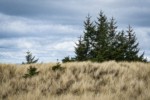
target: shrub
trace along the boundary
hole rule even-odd
[[[38,74],[40,72],[36,70],[38,69],[32,66],[30,66],[28,70],[27,68],[27,74],[26,74],[22,77],[26,78],[34,76]]]
[[[59,70],[63,70],[65,68],[62,68],[60,63],[58,61],[57,64],[52,67],[53,72],[54,71]]]
[[[75,58],[71,58],[68,56],[63,59],[62,60],[63,63],[70,62],[76,61],[75,60]]]

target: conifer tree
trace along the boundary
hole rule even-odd
[[[68,62],[72,62],[75,61],[75,58],[67,56],[63,58],[62,61],[64,63]]]
[[[76,57],[75,57],[78,61],[82,61],[92,59],[93,57],[93,52],[92,54],[93,50],[93,46],[92,48],[94,41],[93,41],[95,37],[95,24],[94,26],[92,21],[91,23],[91,17],[89,14],[86,18],[86,21],[84,21],[84,25],[85,31],[84,29],[84,34],[83,39],[81,36],[78,42],[78,44],[76,44],[77,46],[75,49]]]
[[[84,25],[85,31],[84,29],[84,34],[83,38],[81,37],[80,36],[79,40],[77,44],[76,43],[77,47],[75,47],[75,53],[76,55],[75,60],[79,61],[83,61],[88,60],[100,62],[105,61],[111,60],[122,61],[146,61],[144,58],[144,53],[139,56],[138,57],[140,48],[139,50],[138,46],[140,44],[138,43],[135,35],[132,28],[129,26],[128,30],[125,32],[123,29],[121,32],[117,32],[117,28],[115,19],[113,18],[108,22],[107,18],[103,13],[102,11],[101,11],[97,20],[95,24],[91,21],[91,17],[89,15],[86,17],[86,21],[84,21]]]
[[[139,51],[140,49],[138,47],[139,43],[138,43],[134,32],[133,31],[132,27],[129,25],[127,32],[126,30],[127,34],[127,40],[128,46],[126,51],[126,55],[125,59],[128,61],[142,61],[146,60],[143,58],[144,54],[144,52],[142,55],[138,56]]]
[[[87,58],[87,49],[84,41],[83,40],[83,39],[80,35],[78,42],[77,44],[76,42],[76,46],[78,47],[75,47],[75,51],[76,57],[75,55],[75,60],[79,61],[83,61],[87,60],[86,56]]]
[[[35,59],[35,56],[32,56],[32,53],[29,51],[25,52],[27,53],[26,58],[26,63],[24,62],[21,64],[28,64],[37,63],[39,59]]]
[[[108,42],[108,49],[107,47],[108,50],[107,55],[106,55],[109,61],[110,60],[114,60],[115,56],[114,54],[115,54],[116,47],[117,43],[116,38],[117,31],[116,30],[117,28],[115,19],[112,17],[110,20],[109,24],[108,22],[108,40],[107,38]]]
[[[91,17],[89,14],[86,18],[86,21],[84,21],[84,29],[85,27],[83,41],[84,41],[86,48],[85,46],[87,53],[86,51],[87,55],[86,53],[86,59],[89,60],[87,59],[92,59],[94,55],[93,55],[92,51],[93,53],[93,47],[92,47],[94,43],[95,35],[95,24],[94,26],[92,21],[91,23]]]
[[[116,37],[116,43],[114,44],[116,44],[115,48],[116,48],[114,52],[115,53],[114,56],[114,60],[118,61],[122,61],[127,60],[125,58],[126,54],[127,46],[128,45],[126,35],[125,37],[125,33],[123,30],[117,34]]]
[[[108,23],[107,18],[103,13],[102,11],[101,11],[98,18],[97,17],[98,21],[96,22],[97,28],[96,32],[95,45],[95,52],[97,56],[96,57],[96,61],[102,62],[101,61],[107,60],[106,56],[108,51],[107,49],[108,45],[108,37],[107,39],[108,35]]]

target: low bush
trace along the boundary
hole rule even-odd
[[[38,69],[32,66],[30,66],[28,70],[27,68],[27,74],[26,74],[22,77],[26,78],[34,76],[38,74],[40,72],[36,70]]]
[[[54,71],[59,70],[63,70],[65,68],[61,67],[61,65],[58,61],[57,64],[52,67],[53,72]]]

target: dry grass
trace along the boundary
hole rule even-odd
[[[26,72],[30,65],[18,65],[0,64],[0,99],[5,100],[114,100],[150,100],[150,64],[146,63],[132,62],[133,63],[123,62],[118,63],[114,61],[109,62],[100,63],[82,62],[78,62],[62,64],[65,70],[61,71],[53,71],[52,68],[55,64],[38,64],[32,65],[36,67],[39,72],[39,74],[30,78],[23,78],[23,76]]]

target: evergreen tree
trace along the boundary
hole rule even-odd
[[[115,47],[116,49],[114,51],[114,60],[118,61],[122,61],[127,60],[125,58],[126,54],[125,54],[128,46],[126,45],[128,45],[126,35],[125,37],[125,33],[123,30],[116,35]]]
[[[76,55],[75,60],[79,61],[83,61],[87,60],[86,56],[87,58],[87,49],[84,41],[83,40],[83,39],[80,35],[78,42],[79,43],[76,43],[77,48],[76,46],[75,49],[75,53]]]
[[[38,61],[39,60],[34,58],[36,57],[31,55],[33,54],[29,51],[25,52],[27,53],[26,58],[26,63],[23,62],[22,64],[28,64],[37,63]]]
[[[95,33],[95,24],[94,26],[92,21],[91,23],[91,17],[89,14],[86,18],[86,21],[84,21],[84,29],[85,27],[84,33],[84,37],[79,39],[78,44],[75,44],[78,46],[75,48],[76,58],[75,56],[76,60],[81,61],[88,60],[93,58],[93,52],[92,54],[93,49],[92,44],[93,46],[94,41],[93,41],[95,37],[94,35]]]
[[[64,59],[62,59],[63,64],[64,63],[68,62],[72,62],[75,61],[75,58],[74,58],[67,56],[68,57],[64,57]]]
[[[125,59],[128,61],[142,61],[146,60],[143,58],[144,54],[144,52],[142,55],[138,56],[139,51],[140,49],[138,47],[139,43],[138,43],[134,32],[133,31],[132,27],[129,25],[127,32],[126,30],[127,34],[127,40],[128,46],[126,51],[126,55]]]
[[[112,17],[110,20],[109,24],[108,25],[108,40],[107,38],[108,42],[108,49],[107,47],[108,50],[107,55],[106,55],[109,61],[110,60],[114,60],[115,56],[116,44],[117,46],[116,37],[117,31],[116,30],[117,28],[115,19]]]
[[[114,18],[111,18],[110,22],[107,21],[107,17],[104,15],[102,11],[101,11],[94,26],[93,22],[91,21],[91,17],[88,15],[86,19],[86,21],[84,21],[84,26],[85,30],[84,31],[84,35],[82,39],[81,36],[77,44],[76,43],[77,47],[75,47],[75,53],[76,55],[75,60],[80,61],[90,60],[99,62],[111,60],[122,61],[147,61],[143,58],[144,56],[144,52],[142,55],[138,56],[139,50],[140,50],[138,47],[139,43],[138,43],[135,35],[132,28],[131,29],[130,25],[128,29],[125,34],[125,31],[118,32],[116,31],[117,29],[116,22]]]
[[[94,26],[92,21],[91,23],[91,17],[89,14],[86,18],[86,21],[84,21],[84,29],[85,27],[83,41],[84,41],[86,48],[85,46],[86,50],[86,54],[87,52],[86,57],[87,61],[88,59],[92,59],[94,55],[93,55],[92,51],[93,53],[93,47],[92,47],[94,43],[94,41],[93,41],[95,38],[95,24]]]
[[[62,58],[62,61],[63,63],[70,62],[70,57],[68,55],[66,58],[65,56],[63,60]]]
[[[96,32],[95,45],[94,46],[95,50],[94,50],[96,54],[94,55],[98,55],[96,57],[96,61],[101,61],[99,62],[106,60],[108,60],[106,56],[108,52],[107,48],[108,46],[108,37],[107,39],[108,35],[108,23],[107,18],[103,13],[102,11],[101,11],[98,18],[97,17],[98,21],[96,22],[97,28]]]
[[[32,66],[31,65],[27,71],[27,74],[26,74],[22,77],[27,78],[29,77],[30,78],[40,73],[39,72],[39,71],[36,70],[38,69]]]

